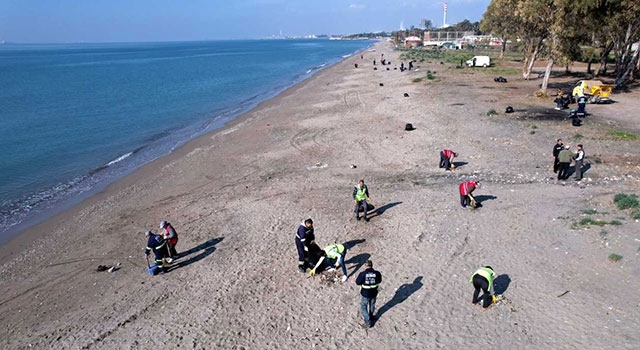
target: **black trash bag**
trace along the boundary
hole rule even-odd
[[[415,129],[411,123],[407,123],[405,126],[405,131],[410,131],[415,130]]]
[[[408,93],[404,93],[404,97],[409,97],[409,94]]]
[[[510,114],[508,113],[513,113],[514,111],[513,107],[509,106],[508,106],[505,111],[505,113]]]

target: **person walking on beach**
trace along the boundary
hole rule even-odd
[[[347,278],[347,271],[345,263],[345,258],[347,251],[343,244],[334,243],[334,244],[328,246],[323,249],[322,257],[319,260],[310,273],[312,276],[316,274],[316,270],[323,264],[331,269],[341,267],[343,275],[342,278],[342,283],[346,282]]]
[[[478,303],[482,300],[483,302],[483,310],[487,310],[491,305],[493,301],[493,297],[491,295],[491,291],[493,287],[493,281],[495,277],[495,273],[491,266],[485,266],[476,270],[473,274],[469,280],[469,282],[473,284],[474,288],[472,303],[474,305]],[[482,296],[478,298],[481,289],[483,292]]]
[[[369,220],[367,217],[368,205],[367,200],[370,200],[369,193],[367,185],[365,185],[364,180],[359,180],[358,184],[354,186],[353,193],[353,197],[355,205],[355,210],[354,208],[356,218],[358,221],[360,220],[359,211],[361,207],[363,210],[363,216],[365,221],[368,222]]]
[[[563,143],[561,139],[558,139],[556,144],[554,145],[553,150],[553,154],[554,160],[553,169],[554,173],[557,173],[559,168],[559,163],[558,156],[560,152],[560,151],[564,149],[564,147]]]
[[[164,239],[165,239],[167,243],[167,247],[170,257],[174,259],[178,258],[178,254],[176,250],[176,246],[178,241],[178,236],[175,230],[169,222],[165,221],[161,221],[160,226],[161,231],[162,229],[162,235]]]
[[[579,181],[582,180],[582,172],[583,162],[585,155],[584,149],[582,144],[578,144],[577,147],[577,152],[574,157],[575,165],[575,181]]]
[[[306,272],[305,255],[305,251],[308,251],[309,246],[314,242],[315,238],[314,233],[313,222],[311,218],[307,219],[299,225],[295,238],[295,242],[298,254],[298,268],[300,272]]]
[[[145,249],[145,254],[147,257],[147,264],[148,262],[148,257],[151,251],[153,251],[155,256],[155,267],[162,272],[167,272],[166,268],[164,265],[164,259],[167,253],[166,242],[161,235],[155,234],[150,231],[146,231],[145,234],[148,240],[147,245]]]
[[[560,180],[566,180],[568,177],[568,171],[571,161],[573,157],[573,153],[569,150],[571,146],[565,145],[563,150],[559,151],[558,157],[559,167],[557,179]]]
[[[446,171],[450,171],[452,168],[455,169],[455,164],[453,164],[453,159],[459,155],[459,154],[453,151],[454,150],[445,149],[440,152],[440,160],[439,167],[442,168],[444,167]]]
[[[372,327],[375,320],[375,305],[378,292],[378,287],[382,280],[382,275],[380,272],[373,269],[373,264],[371,260],[367,260],[365,263],[365,270],[358,275],[355,281],[356,285],[361,286],[360,295],[361,293],[361,310],[364,320],[364,327],[368,328]]]
[[[470,205],[472,208],[476,208],[477,204],[476,199],[472,196],[472,192],[477,188],[481,188],[481,183],[478,181],[466,181],[459,184],[460,202],[463,209]]]

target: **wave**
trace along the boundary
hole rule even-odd
[[[135,152],[129,152],[107,163],[106,166],[107,167],[111,166],[131,156]]]

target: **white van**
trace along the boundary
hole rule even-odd
[[[474,56],[473,58],[465,62],[470,67],[488,67],[491,65],[490,62],[490,57],[488,56]]]

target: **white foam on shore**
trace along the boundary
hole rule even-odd
[[[108,167],[111,166],[129,157],[133,154],[133,152],[129,152],[109,162],[104,166]]]

